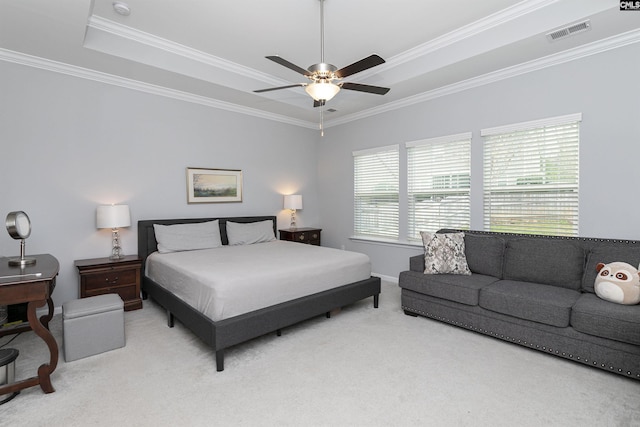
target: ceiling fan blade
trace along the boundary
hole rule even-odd
[[[339,85],[343,89],[358,91],[370,93],[374,94],[383,95],[387,93],[391,89],[385,87],[375,86],[349,82],[345,82]]]
[[[297,84],[294,84],[285,86],[269,88],[265,89],[256,90],[252,91],[255,93],[259,93],[271,91],[284,89],[296,87],[304,86],[307,84],[301,83]]]
[[[324,106],[326,102],[326,100],[314,100],[313,107],[317,107]]]
[[[266,58],[301,74],[307,76],[311,75],[311,73],[305,69],[302,68],[278,56],[266,56]]]
[[[365,70],[381,64],[385,63],[385,60],[379,56],[375,54],[372,55],[354,63],[343,68],[335,72],[335,75],[339,78],[343,78]]]

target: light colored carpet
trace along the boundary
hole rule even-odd
[[[329,319],[319,317],[284,330],[281,337],[271,334],[227,350],[224,373],[215,371],[214,353],[177,322],[174,329],[167,328],[165,313],[151,301],[144,301],[144,309],[125,313],[127,347],[68,363],[63,358],[60,315],[55,316],[50,326],[61,348],[61,359],[52,379],[56,392],[46,395],[37,387],[24,390],[13,400],[0,407],[0,426],[262,426],[543,426],[640,426],[640,382],[584,366],[427,319],[404,316],[399,306],[400,292],[396,284],[384,283],[379,309],[373,309],[371,299],[346,307]],[[24,333],[8,346],[21,350],[16,369],[17,379],[30,377],[44,360],[45,347],[33,333]],[[0,346],[8,340],[0,338]]]

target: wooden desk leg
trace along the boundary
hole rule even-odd
[[[43,339],[49,349],[50,355],[50,359],[49,363],[42,364],[38,369],[38,377],[40,386],[45,393],[51,393],[55,391],[51,383],[50,374],[53,373],[57,366],[58,358],[58,348],[55,339],[51,333],[40,321],[36,315],[36,308],[45,304],[46,303],[52,304],[49,297],[49,301],[32,301],[28,303],[27,312],[29,323],[35,333]]]
[[[47,315],[44,315],[39,318],[40,322],[45,328],[49,329],[49,323],[52,318],[53,318],[54,310],[54,306],[51,297],[47,298],[48,311]]]

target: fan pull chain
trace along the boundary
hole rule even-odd
[[[321,106],[320,109],[320,123],[319,127],[321,132],[321,137],[325,136],[324,135],[324,128],[323,124],[324,114],[324,106]]]

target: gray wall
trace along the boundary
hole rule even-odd
[[[326,245],[364,252],[371,257],[374,272],[397,278],[399,272],[408,268],[408,256],[423,253],[420,247],[365,243],[349,240],[353,227],[353,176],[352,151],[393,144],[401,144],[401,169],[406,170],[404,142],[472,131],[472,228],[482,229],[482,141],[479,129],[580,112],[584,115],[580,130],[580,199],[579,224],[581,236],[640,239],[638,216],[640,209],[640,86],[636,77],[640,75],[640,45],[636,44],[599,54],[433,100],[409,107],[328,129],[325,138],[318,146],[319,191],[323,224],[329,225],[323,233],[323,241]],[[406,172],[401,178],[401,215],[406,213],[406,200],[402,196],[402,190],[406,189]]]
[[[420,247],[352,242],[353,200],[352,151],[432,137],[472,131],[472,228],[482,228],[482,142],[478,132],[483,128],[579,112],[583,113],[581,132],[580,234],[584,236],[640,239],[638,184],[640,180],[640,85],[636,82],[640,71],[640,45],[633,45],[383,114],[327,129],[323,139],[314,131],[0,61],[0,216],[14,210],[25,210],[31,218],[34,230],[27,242],[27,253],[53,253],[62,264],[54,299],[56,306],[78,296],[78,282],[73,260],[109,256],[111,241],[109,230],[95,230],[95,209],[98,204],[126,203],[131,206],[133,226],[120,232],[125,254],[137,252],[136,220],[155,218],[278,214],[280,227],[288,225],[288,215],[282,208],[282,194],[301,193],[305,208],[299,212],[299,226],[322,226],[324,245],[367,253],[371,258],[374,272],[393,278],[408,267],[408,256],[421,253]],[[244,171],[244,199],[242,203],[190,205],[186,203],[185,167],[238,168]],[[17,256],[20,245],[4,232],[0,232],[0,256]]]
[[[98,204],[123,203],[130,204],[133,226],[120,231],[124,254],[135,254],[137,250],[137,219],[250,215],[278,215],[280,227],[288,226],[288,213],[282,209],[283,194],[296,192],[303,195],[304,209],[298,213],[299,226],[318,224],[315,131],[59,74],[0,61],[0,138],[2,149],[0,156],[0,215],[3,219],[9,211],[24,210],[30,216],[33,230],[26,243],[27,254],[52,253],[60,262],[60,273],[53,297],[56,307],[78,296],[77,273],[73,265],[74,260],[109,256],[111,246],[111,232],[95,229],[95,209]],[[244,176],[243,203],[187,205],[186,200],[186,171],[190,167],[242,169]],[[19,243],[2,230],[0,234],[0,255],[10,257],[19,255]]]

